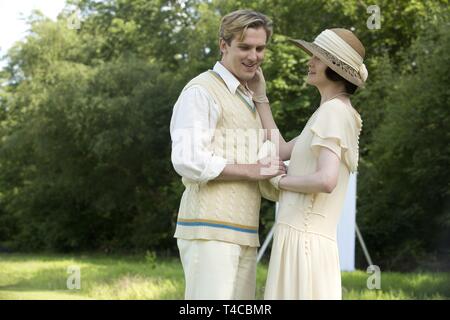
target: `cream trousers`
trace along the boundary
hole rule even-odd
[[[210,240],[193,240],[177,239],[178,246],[185,276],[185,299],[190,300],[251,300],[255,299],[256,280],[256,248],[226,242]]]

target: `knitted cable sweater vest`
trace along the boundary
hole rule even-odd
[[[182,181],[185,187],[180,204],[176,229],[174,237],[185,239],[199,239],[224,241],[246,246],[259,247],[259,242],[258,230],[261,195],[258,182],[252,181],[225,181],[211,180],[206,183],[201,184],[183,177]],[[219,117],[211,145],[211,150],[216,155],[226,158],[228,164],[242,164],[256,163],[258,151],[262,144],[262,124],[258,113],[250,109],[238,92],[233,95],[218,74],[208,70],[193,79],[186,86],[184,90],[194,85],[200,85],[206,89],[220,109]]]

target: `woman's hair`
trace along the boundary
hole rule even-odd
[[[220,27],[219,32],[219,39],[223,39],[228,45],[231,45],[231,42],[234,36],[240,34],[240,41],[244,38],[246,30],[249,28],[256,28],[263,27],[266,32],[267,37],[266,40],[268,42],[272,34],[273,30],[272,21],[268,17],[261,13],[251,10],[238,10],[228,14],[222,18]]]
[[[350,82],[338,74],[333,70],[329,67],[327,67],[325,71],[326,78],[332,81],[339,82],[339,81],[344,83],[346,93],[350,94],[354,94],[356,90],[358,87],[354,84]]]

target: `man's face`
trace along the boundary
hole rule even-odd
[[[249,28],[246,30],[244,39],[240,42],[239,35],[235,35],[229,46],[222,38],[220,41],[220,49],[222,53],[222,64],[241,82],[246,82],[252,79],[255,75],[256,71],[263,61],[265,52],[267,34],[263,27],[257,28]]]

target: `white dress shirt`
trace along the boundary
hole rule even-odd
[[[193,85],[181,93],[174,107],[170,125],[170,131],[172,143],[172,149],[171,158],[175,171],[181,176],[202,184],[219,176],[227,164],[227,159],[214,154],[211,147],[211,143],[220,115],[220,109],[206,89],[200,85]],[[231,93],[236,94],[237,88],[241,85],[241,91],[245,93],[244,97],[249,104],[253,104],[252,99],[252,92],[242,86],[237,78],[219,62],[216,62],[213,69],[224,81]]]

